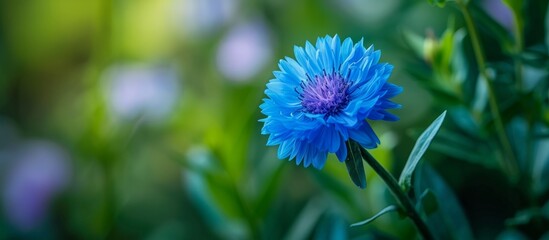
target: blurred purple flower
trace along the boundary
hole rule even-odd
[[[489,15],[497,22],[505,28],[512,32],[513,29],[513,15],[511,11],[502,1],[503,0],[484,0],[481,5],[488,14]]]
[[[166,118],[173,110],[179,95],[178,73],[173,67],[144,65],[135,64],[133,65],[117,65],[108,70],[105,76],[106,80],[108,104],[114,115],[122,119],[127,120],[142,117],[147,118],[144,120],[160,120]]]
[[[258,21],[237,24],[222,40],[219,46],[217,54],[217,65],[221,73],[230,80],[237,81],[243,81],[248,80],[259,72],[272,57],[272,48],[268,29],[262,22]]]
[[[14,152],[10,161],[12,165],[7,174],[3,191],[3,201],[4,209],[7,218],[14,227],[22,231],[26,231],[31,230],[38,226],[45,217],[49,206],[55,195],[61,192],[67,185],[70,173],[70,168],[67,154],[58,146],[50,142],[38,141],[32,141],[22,145]]]
[[[177,0],[174,2],[176,11],[175,12],[177,21],[182,24],[181,26],[184,33],[191,37],[202,36],[209,34],[219,29],[233,19],[238,9],[239,0]]]

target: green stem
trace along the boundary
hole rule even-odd
[[[360,150],[362,157],[373,169],[382,179],[386,183],[394,197],[396,198],[399,204],[403,209],[408,217],[412,220],[419,232],[423,237],[424,239],[429,240],[434,238],[423,219],[422,219],[412,203],[412,201],[400,187],[396,179],[381,166],[364,148],[360,147]]]
[[[486,71],[486,65],[480,41],[475,27],[470,13],[465,4],[460,1],[456,2],[462,12],[469,32],[473,48],[479,71],[488,88],[489,103],[491,112],[493,116],[497,134],[506,155],[510,157],[506,158],[504,156],[502,165],[512,178],[513,179],[517,179],[518,175],[518,170],[516,158],[512,150],[510,142],[505,130],[502,118],[500,112],[493,84]]]

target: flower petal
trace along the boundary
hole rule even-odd
[[[362,147],[367,148],[375,148],[380,142],[370,125],[366,122],[360,126],[361,127],[354,131],[350,131],[350,138],[354,140],[359,143]]]
[[[354,44],[350,38],[342,40],[336,35],[332,37],[328,35],[318,39],[314,45],[307,41],[304,46],[294,46],[295,59],[287,57],[279,61],[279,70],[273,72],[274,78],[267,83],[265,91],[266,97],[260,107],[261,111],[266,117],[259,120],[263,125],[261,133],[269,136],[267,146],[278,145],[277,158],[295,160],[296,165],[311,166],[320,169],[324,166],[328,153],[334,153],[342,163],[348,157],[346,142],[351,138],[363,147],[374,148],[379,144],[379,140],[366,119],[392,121],[399,119],[386,110],[400,108],[399,104],[393,102],[389,99],[401,93],[403,88],[387,82],[394,66],[386,63],[379,63],[381,52],[375,50],[373,46],[365,48],[362,40]]]

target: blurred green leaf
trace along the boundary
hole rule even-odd
[[[398,211],[398,207],[394,205],[390,205],[383,209],[372,217],[360,222],[355,223],[350,225],[350,227],[355,227],[368,224],[369,223],[373,221],[379,217],[387,213],[391,212]]]
[[[315,234],[314,239],[318,240],[349,239],[348,232],[348,226],[343,218],[337,214],[333,213],[327,213],[323,218],[323,219],[318,226]]]
[[[524,50],[520,56],[523,63],[532,67],[545,70],[549,68],[549,55],[548,50],[547,50],[545,45],[540,44],[536,44],[538,45],[531,46]]]
[[[541,209],[537,208],[528,208],[530,209],[525,209],[517,212],[514,217],[506,220],[505,223],[508,227],[509,226],[513,227],[521,225],[526,225],[530,224],[533,219],[542,217],[542,214]]]
[[[431,144],[431,148],[434,150],[457,159],[477,164],[493,169],[497,168],[498,166],[494,156],[494,149],[486,139],[476,139],[470,136],[464,136],[462,132],[458,131],[443,131],[441,130],[438,135],[438,141]]]
[[[446,115],[446,110],[440,116],[435,119],[427,129],[421,134],[413,148],[403,169],[399,179],[399,183],[404,190],[406,191],[410,188],[411,184],[411,179],[415,169],[420,160],[427,149],[430,143],[435,136],[443,122]]]
[[[475,164],[479,164],[485,167],[492,169],[498,168],[497,154],[496,156],[498,146],[496,142],[487,134],[485,129],[481,128],[469,111],[463,106],[452,109],[448,114],[451,119],[450,123],[456,124],[455,125],[439,131],[437,141],[431,144],[431,149],[453,158],[469,162]]]
[[[416,177],[414,179],[414,187],[417,199],[421,198],[419,194],[428,189],[432,191],[439,205],[438,211],[433,213],[426,218],[428,226],[435,235],[435,239],[474,239],[469,222],[468,221],[461,205],[450,187],[446,183],[444,179],[433,169],[427,164],[423,164],[418,170]]]
[[[290,240],[307,239],[311,234],[314,229],[315,224],[318,222],[323,213],[327,207],[326,203],[320,198],[313,198],[308,202],[292,225],[284,239],[286,240]]]
[[[216,134],[220,134],[216,147],[220,156],[219,159],[223,164],[223,166],[231,176],[235,182],[240,182],[245,176],[245,169],[249,166],[245,163],[249,160],[247,155],[248,151],[247,147],[251,137],[252,128],[257,120],[255,113],[257,112],[257,106],[261,98],[262,92],[251,86],[231,86],[226,88],[227,94],[222,105],[224,112],[222,122],[222,129],[218,129]]]
[[[323,171],[309,171],[320,184],[324,188],[329,190],[333,194],[339,198],[344,201],[344,203],[351,207],[356,206],[356,202],[353,199],[349,193],[349,188],[346,187],[349,185],[344,185],[337,179],[331,175],[326,173]]]
[[[508,6],[511,10],[513,14],[513,17],[516,29],[515,34],[515,39],[519,40],[523,38],[522,36],[523,32],[524,24],[523,12],[524,2],[523,0],[502,0],[502,2]],[[517,51],[523,50],[519,48]]]
[[[201,212],[203,217],[205,218],[212,228],[218,230],[224,226],[226,222],[225,216],[219,208],[217,204],[213,201],[211,196],[208,192],[208,188],[206,183],[204,179],[199,172],[192,171],[186,171],[184,174],[184,179],[186,184],[186,188],[192,201],[197,209]]]
[[[409,46],[415,53],[417,56],[422,57],[424,58],[425,50],[425,38],[411,31],[404,31],[403,34],[404,38]]]
[[[523,5],[523,0],[502,0],[502,2],[506,4],[512,11],[517,16],[521,16],[522,9]]]
[[[539,196],[549,191],[549,138],[538,138],[534,143],[534,157],[532,169],[532,176],[533,186],[535,191]],[[549,129],[541,124],[536,124],[534,128],[534,134],[539,135],[547,132]]]
[[[428,216],[438,210],[439,206],[436,197],[433,192],[429,189],[427,189],[419,196],[418,206],[415,208],[420,209]]]
[[[481,74],[480,73],[476,82],[475,93],[472,105],[473,110],[477,112],[483,112],[487,104],[488,100],[488,90],[487,81],[485,80]]]
[[[481,8],[475,4],[470,4],[469,8],[481,31],[485,31],[487,35],[494,37],[500,45],[503,50],[508,53],[512,52],[513,45],[514,43],[508,30],[506,29],[497,22]]]
[[[541,214],[548,220],[549,220],[549,199],[544,205],[541,210]]]
[[[452,41],[453,43],[453,48],[452,59],[451,59],[453,74],[455,78],[455,84],[463,84],[467,78],[469,73],[469,60],[468,60],[464,50],[464,41],[467,31],[463,28],[458,30],[454,33]]]
[[[549,8],[544,12],[545,16],[543,20],[545,20],[541,24],[545,25],[545,38],[543,39],[544,41],[545,47],[549,47],[549,34],[546,33],[549,32]],[[544,4],[542,3],[538,3],[539,5]]]
[[[242,199],[233,179],[223,170],[216,158],[208,148],[196,148],[189,150],[186,157],[187,167],[183,172],[183,178],[185,182],[188,193],[196,207],[208,221],[213,229],[220,231],[228,231],[227,226],[228,221],[232,218],[244,218],[246,213],[245,206],[242,206]]]
[[[531,165],[531,161],[527,159],[527,152],[530,149],[528,141],[524,140],[528,138],[528,124],[526,120],[518,116],[513,119],[507,124],[507,132],[511,146],[515,154],[519,167],[522,172],[526,172],[529,165]]]
[[[350,139],[347,143],[347,150],[348,154],[345,163],[350,177],[354,184],[362,189],[366,188],[366,178],[360,151],[361,146],[356,142]]]
[[[438,48],[435,54],[435,58],[433,60],[433,64],[436,71],[445,75],[449,74],[449,68],[452,58],[454,50],[454,32],[453,27],[449,27],[442,35],[439,41]]]
[[[462,99],[449,89],[448,85],[446,85],[438,81],[434,81],[433,78],[428,70],[422,69],[416,66],[412,67],[406,68],[408,73],[414,78],[423,86],[429,90],[433,97],[437,100],[436,104],[447,106],[446,105],[462,105]]]
[[[272,173],[265,181],[263,187],[261,187],[262,191],[259,195],[258,200],[256,204],[254,209],[258,216],[264,216],[265,212],[268,210],[270,205],[275,198],[276,193],[280,184],[280,180],[284,169],[285,164],[279,164],[277,168]]]
[[[452,109],[449,113],[449,115],[451,118],[452,122],[454,122],[461,132],[462,130],[464,134],[474,136],[482,141],[486,140],[481,138],[484,134],[477,121],[473,117],[470,111],[464,106],[460,106]]]
[[[529,239],[528,237],[523,234],[519,231],[514,229],[508,229],[504,231],[497,236],[497,240],[525,240]]]
[[[448,0],[428,0],[429,3],[436,6],[441,7],[441,8],[444,7],[447,1]]]

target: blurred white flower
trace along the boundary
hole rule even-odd
[[[124,120],[128,120],[143,117],[144,120],[151,121],[161,120],[167,117],[173,110],[179,96],[179,87],[177,70],[172,67],[134,64],[128,64],[124,65],[116,65],[107,70],[105,75],[107,99],[110,109],[115,116]]]
[[[5,213],[7,218],[13,226],[22,231],[28,231],[33,229],[40,224],[47,214],[51,200],[67,186],[70,175],[70,166],[68,156],[65,151],[55,144],[50,142],[40,141],[34,141],[23,144],[11,154],[9,161],[11,165],[7,171],[3,193],[3,204]]]
[[[273,53],[270,34],[265,24],[259,21],[254,21],[239,24],[229,31],[227,35],[222,40],[218,48],[217,55],[217,65],[221,73],[230,80],[237,81],[243,81],[248,80],[259,72],[271,58]]]
[[[184,34],[193,37],[198,37],[206,35],[218,30],[232,20],[235,16],[239,6],[239,0],[174,0],[175,18],[177,22],[180,26]]]

